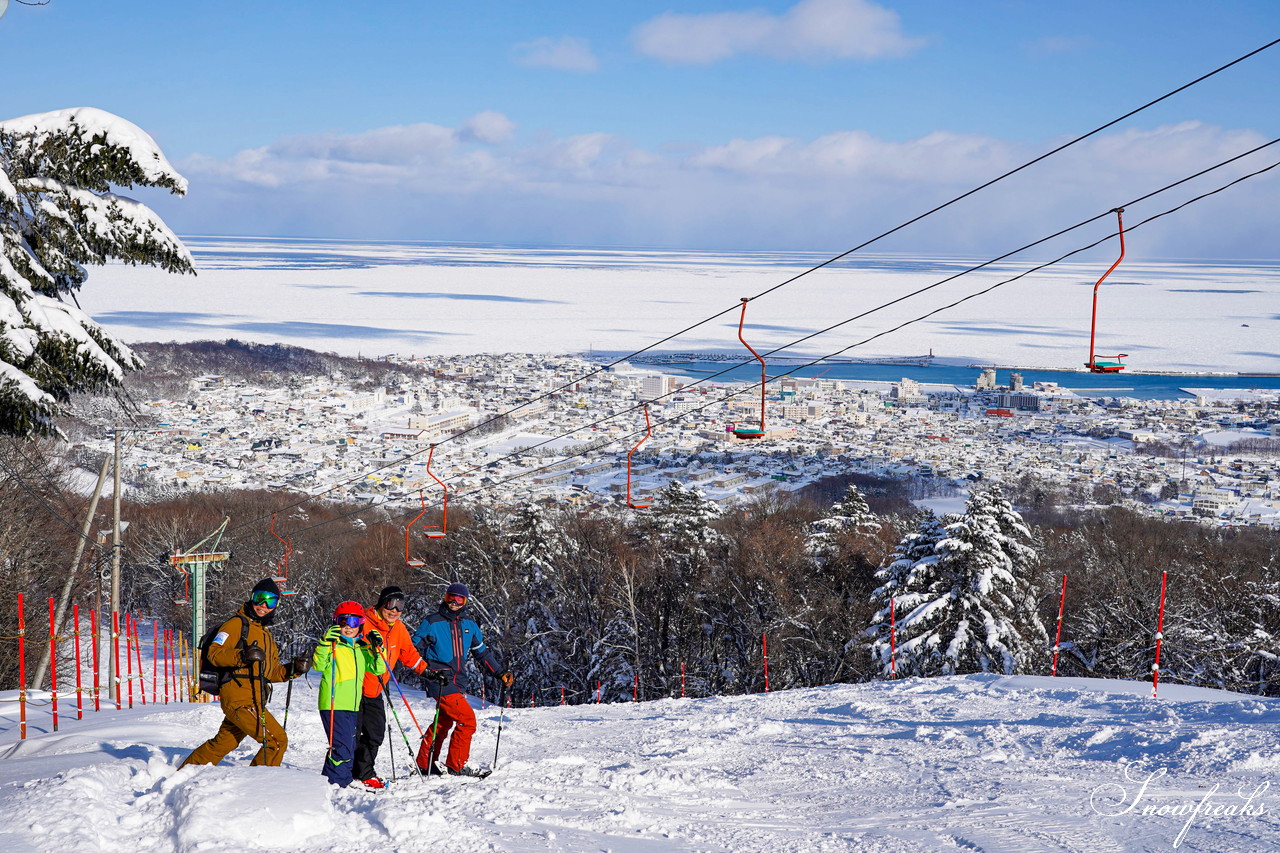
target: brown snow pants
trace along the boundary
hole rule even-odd
[[[180,766],[211,764],[216,764],[239,745],[246,736],[259,740],[259,722],[255,707],[251,704],[230,708],[224,708],[224,720],[215,736],[191,752]],[[262,729],[265,734],[260,749],[251,761],[251,765],[280,766],[287,747],[287,734],[269,711],[263,709],[264,717]]]

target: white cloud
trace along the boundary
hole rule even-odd
[[[192,157],[177,165],[192,179],[189,197],[160,210],[173,226],[186,233],[288,234],[343,237],[790,249],[842,250],[1011,169],[1062,140],[1045,140],[1035,147],[981,135],[938,131],[910,140],[886,140],[856,129],[805,139],[775,135],[729,140],[716,145],[643,148],[617,135],[598,132],[522,141],[504,115],[482,112],[455,129],[428,124],[383,128],[350,135],[321,134],[291,138],[224,158]],[[1263,142],[1258,133],[1185,122],[1152,128],[1136,128],[1092,138],[877,244],[883,251],[997,253],[1101,212]],[[1276,253],[1269,226],[1280,214],[1276,177],[1252,181],[1134,234],[1130,250],[1143,255],[1269,257]],[[1130,211],[1134,222],[1263,164],[1266,153]]]
[[[513,52],[515,60],[518,64],[528,67],[548,68],[562,71],[580,73],[591,73],[598,70],[598,62],[587,40],[570,36],[562,36],[558,38],[543,37],[529,42],[516,45]]]
[[[868,0],[803,0],[780,16],[759,11],[688,14],[666,13],[637,27],[632,37],[638,52],[670,64],[708,64],[740,54],[762,55],[778,59],[816,61],[839,59],[867,60],[904,55],[922,45],[924,40],[904,36],[897,14]]]
[[[494,111],[483,111],[465,121],[459,129],[457,136],[464,141],[471,141],[494,145],[508,142],[512,137],[516,126],[508,117],[501,113]]]

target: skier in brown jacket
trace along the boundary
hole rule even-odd
[[[215,736],[191,752],[180,766],[217,763],[239,745],[247,735],[263,745],[251,761],[252,765],[280,766],[287,746],[287,734],[266,707],[268,682],[285,682],[310,670],[310,656],[298,656],[286,664],[281,662],[278,648],[269,629],[280,599],[280,589],[274,581],[268,578],[258,583],[239,612],[220,627],[209,647],[208,658],[211,665],[230,669],[230,679],[220,686],[219,698],[224,720]]]

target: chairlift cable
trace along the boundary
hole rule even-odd
[[[1113,238],[1115,234],[1111,234],[1066,253],[1055,259],[1041,263],[1016,275],[969,294],[948,304],[935,309],[835,351],[795,366],[773,377],[775,379],[786,377],[802,369],[816,365],[913,324],[922,321],[977,297],[987,294],[1000,287],[1062,262],[1071,257],[1099,246]],[[1239,177],[1219,187],[1187,200],[1171,208],[1148,217],[1129,228],[1130,232],[1159,219],[1181,210],[1190,205],[1221,192],[1244,181],[1280,167],[1280,161]],[[565,460],[560,458],[557,462],[519,472],[503,480],[476,487],[463,494],[467,496],[488,490],[526,476],[533,475]],[[685,415],[703,410],[713,405],[725,402],[742,393],[742,388],[733,392],[657,422],[657,427],[677,422]],[[524,448],[524,452],[560,438],[566,437],[635,410],[636,406],[608,416],[593,423],[577,427],[569,431],[547,439],[532,448]],[[364,506],[302,529],[310,530],[363,513],[372,507]],[[639,430],[620,436],[617,440],[623,440],[640,435]],[[744,361],[713,375],[720,375],[748,362]],[[590,451],[582,450],[565,458],[581,457]],[[1091,222],[1112,212],[1112,210],[1086,221]],[[513,453],[494,461],[500,461],[517,454]],[[755,388],[753,383],[747,390]],[[339,530],[329,536],[338,535]],[[1152,193],[1141,198],[1149,198]],[[670,395],[664,394],[659,399]]]
[[[837,255],[770,287],[750,298],[756,299],[776,291],[818,270],[828,266],[995,184],[1008,178],[1184,91],[1280,43],[1277,38],[1218,67],[1038,156]],[[731,306],[629,354],[599,367],[489,419],[445,438],[445,442],[457,439],[485,425],[597,375],[631,358],[640,355],[731,312],[735,306]],[[281,511],[289,509],[330,493],[365,475],[361,475],[333,485],[329,489],[284,507]],[[423,452],[416,451],[395,461],[371,469],[371,473],[396,465]],[[262,519],[252,519],[248,524]]]

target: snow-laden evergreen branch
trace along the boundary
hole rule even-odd
[[[72,393],[99,391],[120,384],[125,373],[142,365],[140,360],[124,345],[65,300],[89,278],[85,266],[117,262],[156,266],[174,273],[194,273],[194,262],[182,242],[148,206],[111,191],[111,187],[156,187],[184,195],[188,183],[170,164],[150,136],[122,118],[94,108],[79,108],[32,115],[0,122],[0,434],[27,436],[56,433],[53,420]]]

